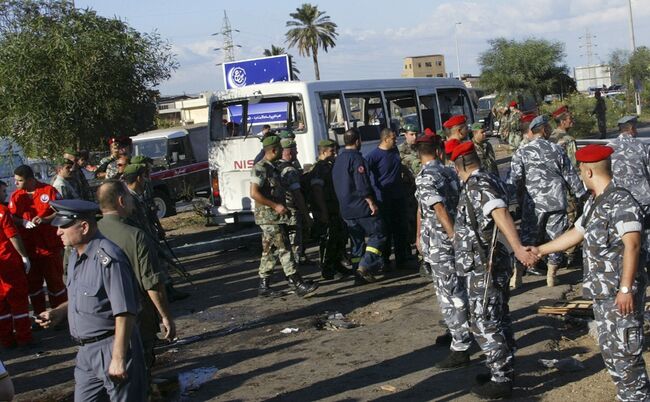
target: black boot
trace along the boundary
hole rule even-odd
[[[476,395],[483,399],[492,399],[507,398],[511,396],[513,386],[512,381],[500,382],[495,382],[491,380],[481,385],[477,385],[472,388],[471,392]]]
[[[296,294],[302,297],[307,297],[312,296],[318,287],[318,284],[311,282],[308,283],[303,280],[298,273],[296,273],[286,278],[288,281],[291,288],[295,290]]]
[[[439,369],[449,369],[461,367],[467,365],[470,361],[470,357],[468,351],[453,351],[452,349],[445,359],[435,364],[435,367]]]
[[[478,385],[482,385],[486,383],[491,381],[491,378],[492,376],[490,372],[486,372],[484,373],[480,373],[475,376],[475,380]]]
[[[277,292],[271,289],[270,285],[271,281],[269,277],[265,278],[260,278],[260,283],[258,289],[258,296],[263,297],[272,297],[277,296]]]
[[[170,282],[165,285],[167,295],[169,302],[172,302],[185,299],[189,297],[189,293],[183,292],[178,290],[174,288],[173,283]]]

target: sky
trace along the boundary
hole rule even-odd
[[[448,73],[457,74],[455,31],[457,32],[461,73],[477,75],[481,72],[477,61],[480,54],[489,49],[488,40],[499,37],[517,40],[534,38],[564,42],[566,57],[564,61],[569,68],[588,64],[584,42],[588,29],[592,39],[593,63],[606,62],[614,49],[630,49],[628,0],[485,0],[465,1],[443,0],[401,0],[397,1],[357,0],[322,0],[313,2],[337,24],[338,36],[336,46],[327,53],[319,52],[320,75],[322,80],[377,78],[395,78],[400,76],[403,57],[430,54],[444,54]],[[273,45],[285,47],[286,20],[305,0],[245,0],[234,2],[199,0],[174,1],[164,0],[74,0],[77,8],[89,8],[106,17],[117,17],[141,32],[157,32],[169,42],[180,66],[158,89],[163,95],[192,94],[223,89],[222,54],[214,48],[222,48],[223,38],[213,33],[221,31],[225,10],[232,26],[234,43],[241,46],[234,50],[237,60],[261,57],[264,49]],[[650,0],[632,0],[636,46],[650,46]],[[296,61],[301,80],[314,80],[312,59],[299,56],[296,49],[287,49]]]

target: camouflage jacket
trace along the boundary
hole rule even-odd
[[[293,161],[289,162],[281,159],[277,164],[276,167],[280,175],[280,182],[285,192],[286,206],[294,212],[297,208],[292,192],[296,191],[300,191],[301,187],[300,182],[301,173],[296,168]]]
[[[552,133],[550,139],[552,142],[556,143],[563,148],[570,160],[573,166],[577,168],[577,162],[575,156],[577,149],[576,141],[574,137],[561,128],[555,128]]]
[[[417,190],[415,194],[421,214],[421,224],[420,231],[422,251],[424,260],[431,264],[437,264],[443,262],[453,261],[453,254],[452,240],[448,237],[435,212],[433,206],[438,203],[443,203],[450,217],[454,219],[459,200],[460,184],[457,176],[454,171],[437,160],[432,160],[423,166],[415,180]],[[440,264],[441,268],[450,264]]]
[[[492,146],[486,139],[484,142],[480,143],[474,141],[475,150],[481,162],[481,166],[486,172],[498,175],[498,171],[496,162],[495,153]]]
[[[583,215],[576,220],[575,227],[584,234],[583,248],[584,266],[583,292],[585,297],[596,299],[615,298],[618,292],[623,268],[623,259],[624,247],[622,238],[625,233],[642,231],[642,212],[640,206],[626,190],[615,187],[612,181],[601,195],[603,199],[593,198],[589,199],[585,206]],[[640,255],[635,285],[645,285],[646,277],[643,255]]]
[[[118,173],[117,164],[117,159],[111,156],[103,157],[100,161],[99,166],[106,164],[106,166],[105,170],[106,174],[105,179],[111,179],[116,177]]]
[[[543,138],[536,138],[516,151],[511,160],[511,169],[507,181],[516,189],[525,188],[523,202],[532,202],[537,210],[546,212],[563,211],[567,209],[567,186],[576,197],[582,197],[586,191],[583,184],[568,157],[561,147]]]
[[[417,152],[413,145],[410,145],[406,142],[404,142],[398,146],[400,157],[402,164],[410,170],[413,175],[417,175],[421,169],[421,165],[419,157]]]
[[[508,200],[505,184],[497,177],[481,170],[477,170],[471,174],[467,181],[462,185],[454,228],[455,232],[453,242],[456,261],[456,270],[459,275],[470,271],[485,272],[487,262],[483,257],[488,255],[488,248],[491,241],[493,228],[495,224],[491,214],[494,209],[507,208]],[[472,220],[476,221],[476,228],[472,225]],[[471,207],[467,204],[471,202]]]
[[[643,206],[650,206],[650,147],[634,137],[626,133],[622,133],[608,144],[615,150],[611,157],[613,178],[616,184],[630,191],[637,201]]]
[[[286,206],[286,191],[281,182],[280,174],[275,164],[263,158],[262,160],[255,164],[251,172],[251,183],[258,184],[260,193],[266,198],[276,203],[280,203]],[[288,223],[291,214],[280,215],[268,206],[255,204],[254,215],[256,224],[261,225],[270,225],[275,224]]]

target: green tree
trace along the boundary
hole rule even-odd
[[[335,47],[335,41],[338,34],[336,31],[337,25],[331,21],[329,16],[325,15],[325,11],[319,11],[317,6],[305,3],[301,7],[296,9],[296,12],[290,14],[291,20],[286,22],[286,26],[291,28],[286,32],[286,41],[289,47],[297,47],[300,55],[308,57],[311,56],[314,64],[315,74],[316,80],[320,80],[320,75],[318,61],[318,52],[321,48],[326,52],[331,48]]]
[[[517,94],[533,96],[539,103],[546,94],[552,93],[559,88],[566,87],[568,83],[566,80],[568,69],[562,62],[565,56],[563,43],[531,38],[520,42],[503,38],[488,40],[490,49],[479,55],[479,64],[481,68],[481,86],[488,91],[504,94]]]
[[[263,55],[266,57],[277,56],[287,54],[289,57],[291,65],[291,71],[292,75],[291,79],[298,81],[299,79],[300,70],[297,67],[292,55],[288,54],[285,49],[285,48],[273,45],[271,45],[271,49],[264,49]]]
[[[634,95],[635,87],[639,85],[642,89],[641,94],[641,102],[647,105],[650,101],[650,48],[643,46],[636,48],[632,54],[626,50],[620,49],[615,50],[610,54],[609,63],[614,82],[625,85],[627,88],[625,99],[626,107],[628,111],[634,111]]]
[[[49,156],[59,154],[64,147],[77,146],[93,149],[104,143],[104,139],[113,135],[130,135],[152,128],[155,111],[155,99],[159,93],[153,89],[163,80],[168,78],[177,65],[167,42],[163,41],[157,33],[139,33],[120,20],[98,16],[94,11],[75,9],[69,1],[4,0],[0,2],[0,111],[0,134],[14,138],[31,156]]]

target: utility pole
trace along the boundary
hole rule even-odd
[[[234,44],[232,33],[235,32],[239,32],[239,30],[232,28],[226,12],[224,9],[224,16],[221,31],[211,35],[214,36],[221,35],[223,38],[223,44],[221,48],[216,48],[213,50],[217,51],[221,50],[223,53],[223,62],[230,62],[235,61],[235,56],[234,49],[237,47],[241,48],[241,45]],[[218,65],[223,64],[219,63]]]
[[[583,39],[584,41],[583,45],[580,45],[579,48],[584,49],[584,54],[581,56],[586,56],[587,60],[589,84],[589,88],[595,86],[593,79],[593,74],[594,70],[593,63],[593,56],[597,54],[593,52],[593,48],[598,46],[592,42],[592,39],[596,38],[596,36],[591,34],[589,28],[586,28],[585,36],[580,36],[579,39]],[[596,84],[597,82],[597,77],[596,78]]]
[[[460,59],[459,56],[458,33],[457,29],[458,25],[461,25],[461,22],[456,22],[454,26],[455,40],[456,54],[457,64],[457,68],[458,80],[461,80]]]
[[[632,56],[636,50],[633,20],[632,4],[631,0],[628,0],[629,12],[629,25],[630,29],[631,51]],[[641,88],[637,88],[636,82],[632,78],[632,85],[634,86],[634,90],[636,109],[636,114],[640,116],[642,111],[640,95],[639,90]]]

